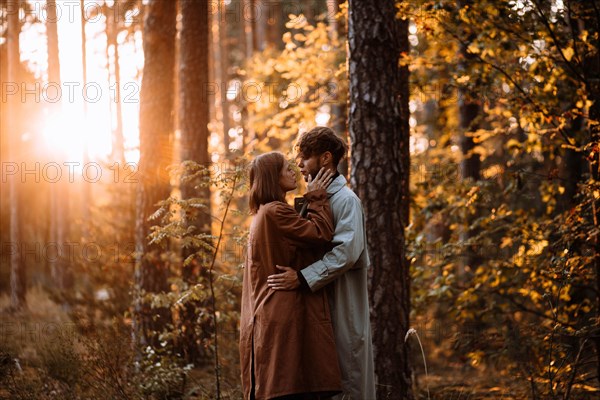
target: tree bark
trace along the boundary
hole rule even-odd
[[[172,138],[173,122],[175,39],[176,33],[176,1],[151,0],[147,5],[144,26],[144,52],[145,60],[141,91],[140,116],[140,156],[138,168],[139,179],[136,202],[136,266],[134,276],[134,305],[133,334],[137,350],[150,346],[158,346],[158,335],[170,318],[170,310],[166,308],[151,308],[142,295],[168,291],[169,266],[160,256],[161,251],[157,246],[148,244],[149,229],[157,222],[147,220],[157,209],[156,204],[170,195],[170,183],[167,168],[172,159]]]
[[[82,217],[82,236],[84,240],[88,240],[90,223],[90,210],[91,188],[90,183],[83,181],[80,182],[82,193],[81,209]],[[85,0],[80,0],[81,32],[82,48],[81,46],[82,54],[83,87],[87,87],[87,38],[85,30],[86,25],[85,14]],[[89,140],[88,135],[84,133],[83,148],[83,164],[86,165],[89,163]],[[87,101],[84,100],[83,105],[83,120],[87,121],[88,110]]]
[[[180,64],[179,68],[180,90],[179,116],[181,137],[181,161],[192,160],[208,168],[210,161],[208,149],[209,98],[208,94],[209,72],[209,25],[208,8],[206,2],[191,0],[181,0],[181,11],[182,15]],[[203,339],[209,339],[215,327],[201,326],[202,333],[195,333],[198,329],[198,308],[208,306],[197,301],[190,301],[185,304],[182,314],[183,351],[189,362],[208,357],[208,352],[202,351],[200,346]],[[210,201],[210,190],[207,185],[197,189],[198,181],[181,182],[181,199],[200,198],[204,200],[207,209],[189,209],[184,216],[188,226],[193,226],[195,233],[211,234]],[[183,268],[183,279],[190,287],[197,283],[200,276],[205,276],[207,268],[205,262],[209,257],[195,258],[192,263]],[[193,254],[195,249],[182,249],[183,260]]]
[[[50,269],[57,291],[62,295],[66,295],[68,290],[72,285],[72,278],[64,251],[67,247],[69,208],[69,185],[61,179],[57,182],[51,183],[50,198],[51,207],[50,220],[50,241],[59,251],[57,257],[49,258]],[[60,86],[61,82],[57,26],[58,22],[56,0],[47,0],[47,19],[46,23],[47,31],[48,57],[48,80],[51,84]],[[61,165],[66,159],[66,154],[60,150],[55,150],[56,161]],[[51,113],[60,112],[61,107],[60,102],[51,106]]]
[[[217,71],[219,85],[220,103],[219,101],[222,117],[222,123],[224,154],[225,158],[229,158],[229,150],[230,144],[229,131],[231,126],[230,119],[230,112],[229,103],[227,97],[227,93],[229,78],[229,42],[227,32],[227,23],[225,10],[226,6],[225,1],[220,1],[218,14],[219,18],[216,20],[218,31],[218,44],[215,49],[215,54],[218,50],[218,55],[219,65]]]
[[[269,1],[267,11],[265,24],[266,28],[266,39],[267,45],[279,50],[283,49],[283,42],[282,38],[284,26],[284,20],[282,4],[278,1]]]
[[[26,308],[26,272],[25,265],[21,256],[22,239],[21,224],[21,205],[19,191],[19,173],[9,177],[10,230],[10,243],[11,247],[10,258],[10,301],[12,311],[18,311]],[[20,49],[19,36],[21,29],[19,17],[19,0],[9,0],[7,4],[7,74],[8,82],[20,83]],[[18,148],[20,140],[20,97],[16,95],[9,96],[6,112],[10,117],[6,122],[9,137],[7,138],[9,160],[15,163],[19,162]]]
[[[117,37],[119,32],[119,21],[120,15],[114,14],[118,12],[118,6],[114,5],[113,8],[106,7],[106,23],[107,45],[107,60],[108,66],[107,70],[109,75],[109,85],[111,80],[110,67],[109,48],[112,47],[114,52],[113,58],[114,80],[112,84],[114,85],[114,97],[116,126],[112,136],[112,158],[117,162],[121,163],[120,167],[124,167],[125,162],[124,147],[123,119],[122,114],[120,69],[119,50]]]
[[[371,263],[370,298],[372,309],[373,342],[375,355],[375,370],[378,381],[378,399],[413,399],[407,346],[403,342],[409,326],[410,298],[410,286],[409,263],[405,255],[404,230],[408,224],[409,210],[409,180],[410,158],[409,149],[408,68],[399,66],[400,53],[408,51],[408,20],[396,19],[396,1],[386,0],[375,3],[368,0],[349,0],[349,62],[350,96],[349,126],[352,145],[351,166],[351,183],[364,205]]]
[[[267,11],[263,0],[250,0],[250,6],[251,16],[249,16],[252,27],[252,46],[255,51],[263,51],[265,48],[265,38],[267,19]]]
[[[459,142],[462,154],[462,158],[460,167],[462,180],[470,180],[474,183],[480,179],[480,175],[481,163],[479,154],[471,153],[475,146],[472,134],[479,128],[478,119],[480,117],[481,107],[477,93],[472,93],[471,90],[459,86],[458,93],[458,99],[459,125],[460,135]],[[463,263],[458,268],[458,278],[468,281],[471,275],[471,271],[475,271],[481,263],[481,257],[478,256],[476,250],[469,246],[465,250],[465,258]],[[476,35],[469,31],[470,27],[464,26],[466,39],[459,45],[458,64],[458,71],[465,73],[469,70],[469,61],[474,58],[467,50],[470,43],[475,39]],[[477,211],[474,215],[468,214],[465,223],[465,230],[461,234],[461,241],[468,244],[477,233],[470,229],[471,224],[479,217]],[[457,2],[459,13],[462,8],[471,6],[473,0],[462,0]]]

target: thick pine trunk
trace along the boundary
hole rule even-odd
[[[364,204],[371,262],[370,298],[372,310],[373,342],[375,354],[375,370],[378,382],[378,399],[412,399],[411,372],[408,360],[408,348],[403,341],[409,326],[410,298],[410,286],[409,263],[405,255],[404,230],[408,224],[409,210],[409,178],[410,156],[409,151],[408,68],[398,66],[400,54],[408,51],[408,20],[396,19],[396,1],[386,0],[375,3],[368,0],[349,0],[349,52],[350,104],[349,125],[352,148],[352,162],[351,183]]]
[[[22,241],[21,222],[21,205],[19,193],[19,173],[9,177],[10,236],[10,242],[12,249],[10,255],[10,272],[11,310],[18,311],[26,307],[26,270],[21,254]],[[20,54],[19,35],[21,30],[19,16],[19,0],[10,0],[8,3],[7,30],[7,82],[20,82]],[[9,147],[7,152],[10,162],[19,163],[18,148],[20,140],[20,127],[19,123],[20,117],[19,106],[20,97],[16,95],[8,96],[6,115],[10,116],[3,128],[6,127],[8,131],[7,143]]]
[[[134,338],[138,350],[149,345],[157,346],[158,342],[158,335],[170,319],[170,310],[165,308],[153,308],[141,297],[146,293],[157,293],[168,290],[169,267],[160,256],[161,250],[156,246],[149,246],[147,237],[156,221],[148,221],[148,217],[154,213],[157,208],[156,204],[170,195],[170,185],[167,167],[172,162],[172,145],[174,86],[175,37],[176,33],[176,1],[152,0],[147,4],[144,31],[144,48],[145,62],[141,90],[140,117],[140,156],[138,168],[139,179],[136,203],[136,267],[134,277],[135,291],[133,329]]]
[[[207,4],[201,1],[181,0],[182,18],[180,64],[179,68],[180,94],[179,114],[181,137],[181,161],[191,160],[208,167],[210,162],[208,150],[209,97],[206,89],[209,81],[209,21]],[[205,307],[209,305],[194,301],[189,301],[182,311],[183,350],[189,363],[206,357],[210,354],[200,348],[202,340],[209,339],[215,328],[202,323],[199,328],[197,307]],[[199,198],[203,199],[208,209],[191,209],[185,216],[187,225],[195,227],[195,232],[210,234],[211,230],[210,203],[210,192],[209,187],[195,188],[200,182],[191,181],[181,184],[181,199]],[[208,257],[198,257],[190,264],[183,268],[183,278],[190,287],[196,284],[201,275],[206,277]],[[194,252],[189,249],[183,249],[182,255],[184,259]],[[200,328],[201,333],[195,333]]]

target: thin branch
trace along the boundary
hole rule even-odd
[[[565,56],[558,38],[555,33],[537,1],[533,1],[538,11],[542,23],[548,31],[560,55],[563,60],[575,75],[579,77],[579,79],[587,85],[587,81],[585,77],[581,75],[570,61]]]
[[[586,338],[581,345],[578,352],[573,364],[573,368],[571,376],[567,385],[565,393],[563,397],[564,400],[568,400],[570,396],[571,390],[574,383],[577,371],[578,364],[582,354],[584,348],[588,340],[587,338]]]
[[[474,57],[484,64],[489,66],[497,71],[507,79],[525,98],[536,110],[549,119],[551,123],[563,137],[568,144],[571,144],[571,139],[563,129],[559,126],[556,123],[530,96],[515,80],[512,76],[501,67],[482,58],[479,54],[470,52],[467,47],[466,54]],[[457,34],[453,32],[441,21],[439,21],[446,31],[463,45],[467,44]]]
[[[218,400],[221,398],[220,389],[220,370],[218,350],[218,324],[216,312],[216,300],[214,288],[214,284],[213,271],[218,252],[223,235],[225,221],[232,201],[235,193],[238,176],[236,175],[233,180],[231,192],[228,198],[223,217],[221,221],[217,243],[214,252],[210,268],[209,269],[209,284],[211,295],[212,317],[215,331],[214,335],[215,345],[215,366],[216,388],[216,399]]]

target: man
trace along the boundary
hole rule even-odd
[[[334,171],[337,175],[327,189],[334,218],[335,229],[332,250],[326,253],[323,258],[298,272],[286,266],[276,266],[283,273],[272,275],[268,278],[268,286],[275,290],[294,290],[304,286],[314,292],[326,286],[328,294],[339,364],[341,369],[343,394],[334,398],[342,400],[375,400],[375,385],[371,335],[367,285],[367,269],[370,263],[366,245],[366,235],[362,205],[359,198],[346,186],[347,180],[337,172],[338,163],[347,154],[347,145],[328,127],[316,127],[301,136],[296,145],[298,165],[306,180],[309,175],[315,177],[321,167]]]

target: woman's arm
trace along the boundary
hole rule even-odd
[[[285,203],[275,203],[267,210],[266,215],[272,223],[276,225],[279,232],[293,244],[299,247],[305,247],[316,244],[323,244],[331,241],[334,233],[333,218],[330,208],[325,189],[318,189],[305,194],[306,201],[310,202],[308,218],[303,218],[289,205]]]

